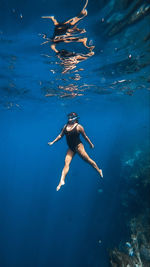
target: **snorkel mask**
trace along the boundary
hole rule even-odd
[[[78,121],[78,115],[75,113],[71,113],[69,114],[68,115],[68,122],[70,123],[74,123],[77,119]]]

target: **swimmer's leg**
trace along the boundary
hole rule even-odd
[[[72,26],[76,24],[86,16],[87,16],[87,10],[85,9],[86,10],[82,10],[81,13],[82,16],[81,17],[77,16],[70,19],[63,24],[68,24],[72,25]]]
[[[87,7],[88,3],[88,0],[86,0],[86,2],[83,8],[83,10]]]
[[[65,165],[62,171],[62,173],[60,181],[56,189],[58,191],[61,187],[61,186],[65,184],[65,178],[69,170],[69,167],[73,157],[75,153],[76,152],[74,152],[70,149],[68,149],[65,159]]]
[[[99,169],[96,163],[94,162],[96,161],[94,161],[90,158],[86,152],[82,143],[80,143],[77,148],[77,153],[88,163],[94,168],[96,169],[99,174],[100,174],[101,178],[103,178],[103,174],[101,169]]]

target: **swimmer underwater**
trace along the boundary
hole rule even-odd
[[[63,128],[61,132],[52,142],[48,142],[48,145],[52,145],[59,140],[65,135],[68,146],[69,147],[65,158],[65,163],[61,176],[60,181],[56,189],[57,191],[60,190],[61,186],[65,184],[65,180],[67,173],[68,173],[70,164],[75,154],[78,153],[78,155],[88,163],[95,169],[103,179],[103,174],[101,169],[99,169],[97,165],[89,156],[86,152],[84,148],[84,146],[80,139],[80,133],[93,149],[94,147],[94,146],[86,134],[83,127],[78,123],[78,115],[74,112],[68,114],[68,121],[66,125]]]

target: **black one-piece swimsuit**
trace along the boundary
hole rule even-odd
[[[64,132],[66,136],[66,140],[69,147],[73,152],[76,152],[76,147],[77,149],[78,144],[82,143],[79,136],[80,136],[80,134],[77,130],[77,127],[78,123],[72,130],[68,131],[67,131],[66,127],[67,129],[67,124],[64,130]]]

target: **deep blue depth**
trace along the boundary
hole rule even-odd
[[[109,267],[109,250],[118,245],[122,239],[128,239],[128,230],[121,214],[120,191],[124,184],[120,174],[124,158],[128,154],[129,160],[137,149],[144,150],[149,142],[149,74],[150,69],[148,64],[149,54],[148,48],[149,40],[144,40],[148,35],[149,13],[147,12],[132,23],[126,23],[141,5],[148,5],[147,1],[133,1],[134,10],[125,0],[118,6],[118,1],[90,1],[87,7],[88,15],[81,23],[82,27],[86,29],[88,40],[92,42],[95,47],[93,56],[78,64],[76,68],[81,79],[75,80],[75,72],[62,73],[62,66],[60,61],[50,48],[50,44],[41,46],[42,40],[40,33],[46,33],[52,36],[54,30],[53,23],[41,20],[41,15],[54,15],[61,21],[68,19],[79,13],[83,6],[83,1],[78,1],[70,4],[69,0],[51,2],[45,1],[11,1],[2,1],[0,23],[0,64],[1,68],[0,79],[0,185],[0,266],[23,266],[40,267],[44,266],[79,267],[89,266],[96,267]],[[95,170],[76,155],[73,160],[65,184],[60,191],[56,193],[56,187],[59,181],[67,148],[65,137],[51,147],[47,145],[48,141],[52,141],[60,132],[67,119],[66,115],[72,111],[78,112],[80,118],[79,122],[96,147],[92,150],[86,142],[82,139],[87,152],[103,170],[104,180],[100,179]],[[66,47],[70,50],[85,53],[85,48],[80,44],[71,43]],[[68,87],[77,86],[72,93]],[[120,27],[118,21],[125,22]],[[104,26],[100,21],[104,18]]]

